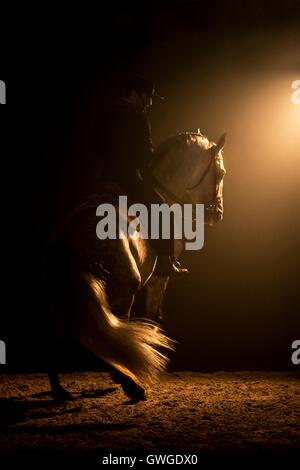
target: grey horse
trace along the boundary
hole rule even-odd
[[[124,392],[133,400],[145,399],[145,391],[166,367],[168,360],[165,350],[173,348],[173,342],[166,336],[157,323],[162,315],[162,301],[169,279],[154,275],[157,255],[152,244],[142,237],[130,236],[122,238],[100,240],[96,235],[96,227],[99,219],[96,215],[97,207],[103,203],[111,203],[118,213],[118,199],[120,188],[104,183],[100,194],[93,195],[76,208],[53,230],[47,244],[44,267],[47,304],[51,335],[58,340],[68,336],[111,366],[114,380],[122,385]],[[215,144],[198,132],[180,134],[169,138],[158,147],[150,169],[153,190],[168,204],[205,204],[205,222],[211,225],[223,218],[223,204],[222,191],[225,172],[222,152],[225,142],[225,134]],[[55,365],[50,365],[49,376],[52,397],[56,400],[69,399],[70,395],[60,384]],[[130,319],[130,313],[136,294],[142,289],[146,289],[146,308],[143,316],[148,319]],[[176,255],[179,256],[183,249],[183,242],[176,239]]]

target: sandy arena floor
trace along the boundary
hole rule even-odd
[[[279,373],[245,372],[229,373],[221,372],[209,374],[182,372],[170,374],[149,393],[148,400],[137,404],[129,403],[120,388],[111,381],[107,373],[86,372],[62,375],[62,384],[73,394],[73,399],[65,404],[54,404],[50,398],[47,377],[43,374],[0,375],[1,386],[0,395],[0,443],[1,461],[6,462],[39,456],[77,462],[91,460],[101,463],[103,456],[141,453],[185,452],[198,454],[198,462],[208,457],[237,455],[246,461],[256,455],[291,456],[300,451],[300,380],[295,373]]]

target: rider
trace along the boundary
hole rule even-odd
[[[106,117],[104,127],[105,140],[107,144],[105,170],[105,177],[120,184],[130,196],[137,197],[138,188],[141,184],[141,174],[146,173],[153,155],[153,150],[150,125],[146,113],[151,106],[154,98],[159,97],[155,91],[155,87],[152,81],[138,77],[127,82],[120,100],[112,106]],[[165,240],[161,239],[155,248],[159,256],[156,270],[156,274],[162,276],[180,276],[188,272],[187,268],[182,268],[179,262],[174,257],[174,240]],[[156,194],[144,181],[143,187],[147,192],[147,200],[153,202],[161,202]]]

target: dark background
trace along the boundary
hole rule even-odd
[[[7,84],[7,106],[1,107],[2,243],[2,299],[0,337],[7,342],[7,365],[0,370],[41,369],[40,348],[44,309],[40,296],[39,251],[45,217],[52,194],[48,184],[69,167],[71,178],[65,188],[65,205],[72,200],[72,179],[86,155],[91,128],[97,125],[97,110],[113,97],[121,79],[135,73],[154,79],[165,101],[154,106],[150,116],[155,146],[169,135],[182,131],[194,131],[198,128],[215,142],[225,130],[229,134],[224,156],[227,172],[224,191],[225,215],[223,222],[206,232],[205,247],[199,252],[185,254],[183,260],[190,268],[190,278],[170,284],[165,300],[165,326],[167,333],[180,342],[171,363],[174,368],[208,370],[231,369],[297,369],[291,363],[291,342],[300,336],[299,303],[299,237],[300,233],[299,188],[300,164],[300,107],[291,103],[291,82],[300,78],[300,21],[299,2],[288,0],[283,2],[259,1],[178,1],[171,2],[128,4],[111,4],[110,11],[100,3],[97,11],[71,6],[67,12],[55,6],[50,9],[39,7],[8,13],[1,34],[1,59],[0,78]],[[75,349],[68,350],[69,362],[73,367],[90,367],[96,363],[88,355]]]

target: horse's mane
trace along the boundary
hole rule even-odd
[[[199,132],[185,132],[172,136],[171,136],[161,143],[157,148],[154,153],[154,157],[151,164],[152,169],[164,156],[168,154],[170,150],[174,151],[178,150],[183,147],[195,147],[199,148],[203,150],[207,150],[215,145],[205,136]]]

